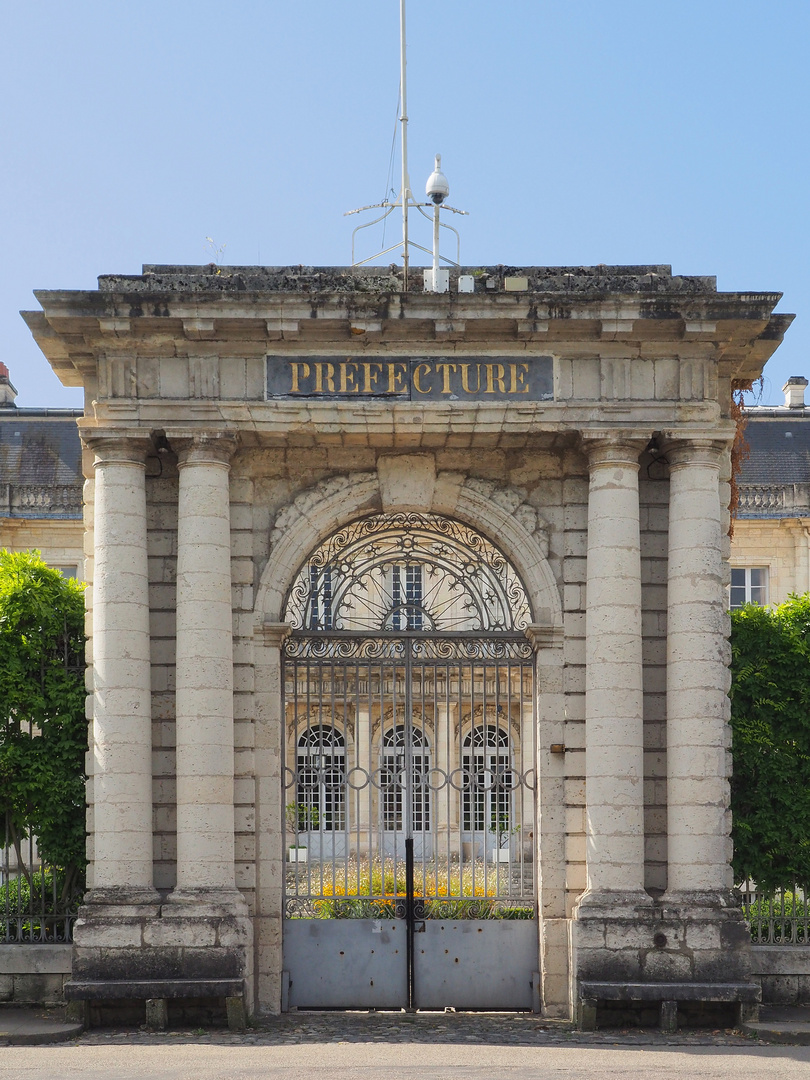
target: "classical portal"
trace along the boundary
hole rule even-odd
[[[757,376],[792,319],[772,312],[779,294],[720,294],[712,277],[673,277],[667,267],[476,269],[452,275],[448,294],[427,293],[395,269],[148,267],[137,277],[101,277],[98,291],[38,293],[42,311],[25,314],[33,333],[64,383],[83,386],[90,651],[89,889],[76,931],[71,996],[92,1002],[146,999],[178,1008],[219,1001],[266,1013],[297,1007],[533,1008],[588,1024],[611,1004],[655,1003],[671,1023],[678,1002],[755,1006],[746,930],[732,892],[728,803],[727,546],[733,387]]]

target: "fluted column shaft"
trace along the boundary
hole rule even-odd
[[[230,544],[229,463],[234,444],[232,439],[214,436],[197,438],[179,450],[179,491],[176,628],[177,856],[177,889],[234,889],[234,760],[233,737],[233,664]]]
[[[670,467],[667,677],[668,893],[727,891],[732,885],[730,869],[727,696],[729,686],[726,599],[722,569],[722,523],[718,484],[723,446],[706,440],[671,444],[665,450]]]
[[[93,727],[92,731],[94,823],[94,889],[151,889],[153,883],[150,644],[145,473],[147,439],[88,439],[95,456],[94,569],[92,595]]]
[[[586,442],[590,475],[588,515],[586,643],[586,832],[587,888],[584,900],[597,900],[601,893],[643,894],[644,885],[642,640],[638,466],[641,443],[608,439]]]

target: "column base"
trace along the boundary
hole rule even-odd
[[[185,914],[195,918],[205,917],[224,918],[248,915],[248,906],[240,891],[234,888],[198,887],[178,887],[171,891],[164,900],[163,913],[164,917],[178,918]]]
[[[590,918],[603,916],[610,918],[623,911],[630,913],[639,909],[646,910],[654,904],[650,895],[644,889],[629,890],[587,889],[580,897],[574,909],[574,918]]]
[[[571,924],[571,958],[575,981],[575,1007],[585,999],[589,1009],[595,986],[601,986],[600,997],[607,1001],[632,1003],[653,998],[678,1002],[680,985],[683,1000],[699,1003],[748,1001],[755,989],[751,981],[750,932],[731,893],[691,893],[667,894],[659,900],[641,899],[634,893],[585,893],[576,907]]]
[[[91,892],[81,909],[74,931],[72,978],[65,992],[80,994],[92,1000],[129,1000],[142,997],[189,999],[211,996],[211,987],[227,987],[227,996],[235,996],[241,986],[247,1011],[252,1012],[253,986],[253,928],[248,906],[237,889],[177,889],[164,900],[153,890],[99,890]],[[150,987],[160,987],[160,992],[147,992]]]
[[[637,980],[642,977],[643,958],[647,949],[652,949],[653,927],[657,923],[652,898],[643,890],[594,890],[585,891],[575,906],[571,926],[572,969],[577,980]]]
[[[738,898],[729,890],[711,891],[675,891],[664,893],[658,904],[662,917],[662,926],[673,927],[672,936],[677,935],[682,947],[691,958],[692,977],[698,981],[749,981],[752,974],[751,933],[744,919]]]
[[[159,905],[163,902],[161,895],[154,887],[142,886],[105,886],[92,889],[85,894],[82,906],[97,911],[104,907],[117,908],[133,906],[138,907]]]

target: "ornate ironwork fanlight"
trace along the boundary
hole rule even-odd
[[[314,551],[297,575],[286,600],[285,620],[297,631],[468,633],[521,632],[532,620],[526,591],[516,571],[500,550],[472,527],[439,515],[411,513],[378,514],[354,521],[331,536]]]

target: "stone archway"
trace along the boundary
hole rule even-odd
[[[357,517],[376,510],[431,512],[451,516],[494,538],[520,574],[532,604],[537,624],[549,627],[562,626],[560,591],[548,562],[548,525],[526,499],[525,491],[453,472],[436,472],[432,455],[381,455],[376,471],[351,473],[330,478],[300,494],[277,515],[271,531],[270,556],[262,574],[254,607],[260,621],[280,622],[285,593],[299,568],[303,553],[314,549],[328,534]]]
[[[278,793],[281,774],[281,648],[288,630],[282,621],[285,596],[304,559],[325,537],[352,521],[375,512],[411,511],[445,515],[494,537],[521,576],[534,612],[534,621],[525,632],[537,654],[536,678],[538,817],[530,834],[537,860],[541,849],[545,849],[539,909],[548,920],[541,934],[541,956],[537,965],[545,977],[567,977],[567,952],[560,949],[564,932],[564,829],[559,811],[563,804],[563,777],[558,761],[548,757],[547,746],[560,739],[564,717],[563,705],[560,590],[547,559],[548,528],[523,491],[453,472],[436,472],[432,455],[381,455],[377,470],[333,477],[303,492],[278,514],[272,527],[270,556],[262,574],[256,602],[257,914],[257,983],[260,1008],[275,1012],[284,1002],[281,953],[283,856],[280,847],[281,822]]]

